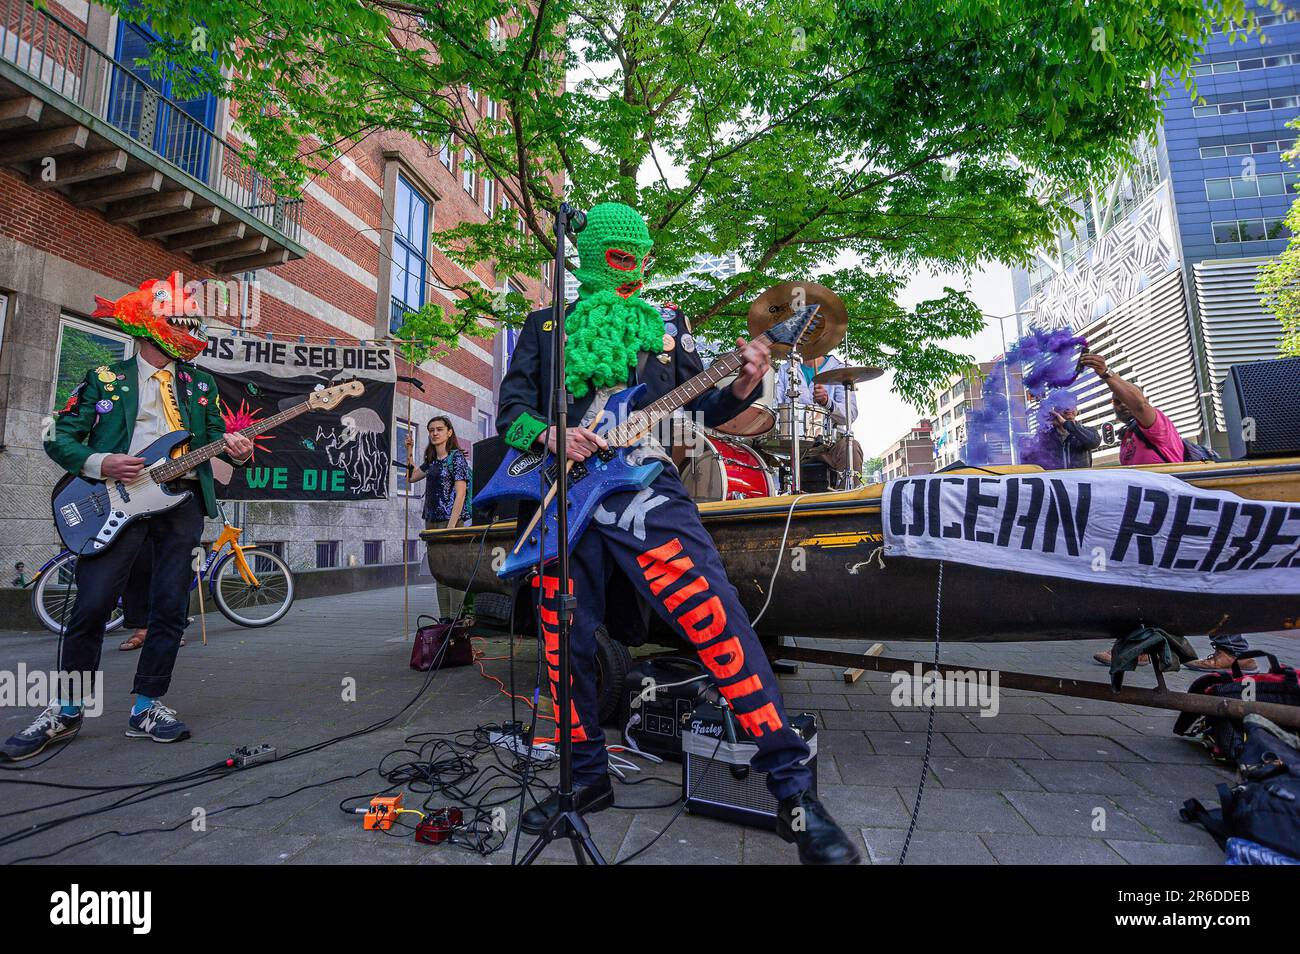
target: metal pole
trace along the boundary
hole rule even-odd
[[[800,434],[802,418],[796,411],[801,407],[802,388],[799,379],[802,374],[802,357],[796,342],[791,351],[787,375],[788,383],[787,396],[791,422],[792,448],[792,487],[795,494],[801,493],[801,445]]]
[[[1285,728],[1300,729],[1300,707],[1271,703],[1251,702],[1191,693],[1123,686],[1119,691],[1104,683],[967,666],[940,664],[918,660],[892,658],[839,651],[786,646],[774,647],[773,658],[884,672],[907,671],[919,662],[924,672],[936,669],[942,673],[997,673],[999,687],[1188,712],[1193,714],[1241,719],[1247,714],[1256,713]]]
[[[1014,432],[1013,428],[1011,394],[1008,369],[1009,359],[1005,333],[1005,316],[998,317],[1003,348],[1003,367],[1004,389],[1007,405],[1009,452],[1011,465],[1016,465],[1016,450]]]

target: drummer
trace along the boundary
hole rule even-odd
[[[799,390],[796,396],[790,388],[788,369],[783,365],[776,370],[776,398],[778,405],[793,401],[804,404],[813,404],[828,409],[834,426],[848,432],[841,435],[830,445],[814,445],[806,448],[806,457],[824,462],[832,470],[842,473],[848,468],[852,446],[852,460],[860,467],[863,459],[861,446],[852,437],[852,423],[857,413],[856,402],[842,384],[829,386],[814,383],[813,378],[820,373],[845,366],[843,362],[831,353],[819,358],[802,362],[799,367]]]

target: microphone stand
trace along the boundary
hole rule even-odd
[[[566,382],[564,317],[565,313],[564,286],[566,237],[585,228],[586,215],[563,202],[555,218],[556,247],[552,287],[552,362],[554,389],[551,407],[555,409],[557,540],[557,603],[558,686],[556,704],[556,720],[559,738],[559,811],[522,858],[521,864],[532,864],[549,844],[558,839],[570,840],[578,864],[607,864],[593,840],[587,825],[575,808],[573,778],[570,623],[575,601],[569,590],[570,579],[567,506],[568,478],[566,447],[568,396]],[[540,523],[544,533],[546,520],[544,511]],[[538,573],[543,576],[544,567],[539,564]]]

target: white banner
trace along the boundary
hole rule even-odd
[[[1231,493],[1201,489],[1169,475],[1117,469],[1003,476],[930,475],[888,482],[881,504],[887,555],[937,559],[1009,571],[1158,589],[1224,593],[1300,595],[1300,504],[1248,500]]]

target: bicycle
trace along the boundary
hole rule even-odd
[[[229,523],[222,509],[223,528],[211,548],[198,574],[207,582],[209,594],[221,613],[234,624],[249,628],[264,628],[282,619],[290,609],[296,594],[294,576],[287,563],[274,552],[256,547],[241,546],[239,540],[244,530]],[[33,610],[47,630],[57,635],[63,632],[65,615],[76,599],[75,569],[77,554],[65,549],[43,565],[31,581]],[[106,633],[120,628],[125,623],[120,599],[106,627]],[[194,589],[198,581],[192,577],[189,590]],[[228,544],[231,552],[222,554]]]

